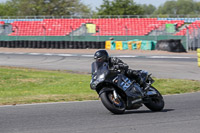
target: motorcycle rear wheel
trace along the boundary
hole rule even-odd
[[[151,89],[155,91],[157,94],[157,96],[148,97],[151,99],[146,103],[143,104],[152,111],[159,111],[163,110],[164,106],[165,105],[164,100],[162,96],[157,89],[151,86]]]
[[[117,99],[114,98],[114,96],[113,91],[106,91],[104,92],[100,95],[100,97],[102,102],[105,107],[111,112],[115,114],[123,114],[125,112],[126,106],[124,101],[119,95]]]

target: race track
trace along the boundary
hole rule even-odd
[[[164,110],[160,112],[151,112],[144,106],[138,110],[132,111],[128,111],[122,115],[114,115],[107,111],[100,101],[71,102],[67,103],[34,104],[30,105],[4,106],[0,106],[0,133],[136,133],[194,133],[199,133],[200,127],[200,92],[188,94],[164,96],[165,102],[166,104]],[[195,55],[136,55],[112,54],[112,56],[118,57],[128,64],[130,68],[139,69],[144,69],[152,73],[154,77],[161,78],[172,78],[185,79],[200,80],[200,68],[197,67],[197,60]],[[10,66],[41,69],[56,70],[67,70],[85,73],[90,73],[90,67],[92,60],[92,54],[83,54],[41,53],[12,53],[0,52],[0,66]]]
[[[121,59],[130,66],[130,68],[138,70],[146,70],[153,74],[154,77],[161,78],[168,78],[185,79],[200,80],[200,69],[197,65],[197,59],[196,55],[160,55],[130,55],[114,54],[110,56],[115,56],[120,58]],[[35,53],[0,53],[0,66],[11,66],[22,67],[42,69],[57,70],[68,70],[77,72],[90,73],[91,69],[91,64],[93,61],[93,55],[91,54],[65,54]]]
[[[104,107],[100,101],[93,101],[64,103],[42,104],[28,105],[6,106],[0,107],[0,133],[199,133],[200,127],[200,105],[199,107],[200,99],[200,93],[194,93],[192,94],[174,95],[168,96],[164,96],[165,101],[166,105],[164,110],[160,112],[151,112],[144,106],[138,110],[132,111],[128,111],[122,115],[114,115],[107,111]]]

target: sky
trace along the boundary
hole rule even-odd
[[[138,4],[151,4],[157,7],[162,4],[166,1],[168,0],[133,0]],[[90,5],[91,7],[99,7],[102,3],[103,5],[103,0],[80,0],[85,4]],[[94,9],[96,8],[92,8]]]
[[[133,0],[138,4],[148,4],[146,5],[151,4],[157,7],[165,3],[167,0]],[[103,0],[80,0],[85,4],[89,5],[93,8],[91,9],[96,9],[96,7],[99,7],[102,3],[103,5]],[[196,1],[200,1],[200,0],[193,0]]]

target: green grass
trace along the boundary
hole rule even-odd
[[[189,80],[173,79],[154,79],[157,81],[152,85],[157,88],[158,88],[158,89],[163,95],[172,94],[179,94],[184,93],[195,92],[200,91],[200,81],[193,80]]]
[[[0,67],[0,105],[19,104],[31,103],[52,102],[71,101],[94,100],[98,99],[98,96],[95,91],[91,90],[89,86],[91,75],[70,73],[65,71],[48,71],[31,69],[17,68],[4,67]],[[200,91],[200,81],[183,80],[173,79],[154,79],[157,81],[152,85],[155,87],[163,94],[171,94],[180,93],[193,92]]]

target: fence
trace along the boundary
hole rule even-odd
[[[187,30],[186,34],[187,32],[186,37],[186,45],[187,51],[190,50],[197,50],[195,49],[200,48],[200,27],[196,26],[196,27],[191,26],[194,28],[191,29],[187,28]]]

